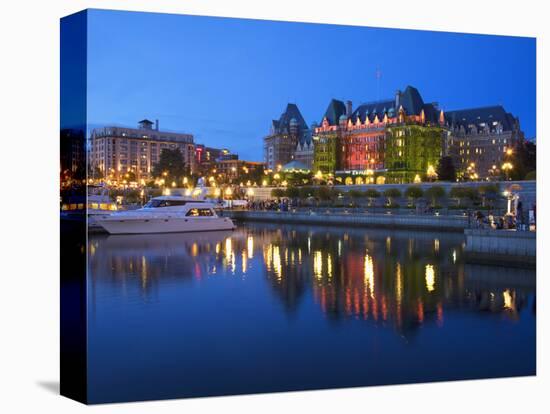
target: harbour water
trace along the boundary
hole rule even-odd
[[[232,232],[114,236],[90,235],[88,249],[88,349],[89,401],[102,402],[248,393],[531,375],[535,374],[536,291],[534,270],[465,264],[463,258],[464,238],[462,234],[339,228],[333,227],[245,223]]]

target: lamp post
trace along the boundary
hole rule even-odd
[[[502,170],[504,171],[506,175],[506,179],[509,180],[510,180],[510,172],[513,168],[513,166],[511,162],[505,162],[502,166]]]

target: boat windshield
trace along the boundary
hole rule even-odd
[[[160,208],[165,207],[182,206],[189,202],[186,200],[167,200],[151,199],[149,202],[144,205],[144,208]]]

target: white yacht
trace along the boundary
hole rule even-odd
[[[180,196],[161,196],[152,199],[140,209],[113,213],[109,215],[96,216],[95,221],[111,234],[172,233],[185,232],[231,230],[236,227],[231,219],[218,216],[212,203]]]

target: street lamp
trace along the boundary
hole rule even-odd
[[[513,167],[512,163],[508,162],[505,162],[502,166],[502,168],[505,172],[508,180],[510,178],[509,176],[510,172],[513,168]]]
[[[430,180],[438,178],[437,177],[437,173],[433,165],[429,165],[427,169],[427,176]]]

